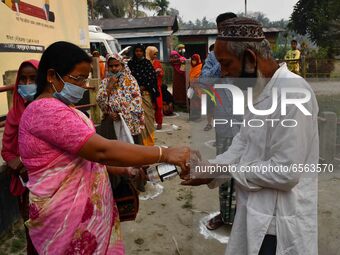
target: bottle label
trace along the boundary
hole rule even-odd
[[[162,182],[166,180],[170,179],[178,175],[178,173],[177,169],[175,165],[167,164],[161,164],[156,167],[160,178]]]

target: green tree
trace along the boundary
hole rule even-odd
[[[339,42],[340,41],[334,40],[334,35],[333,31],[336,27],[336,23],[340,18],[340,0],[299,0],[295,6],[292,14],[290,20],[288,27],[292,30],[300,34],[304,35],[308,35],[309,38],[318,45],[325,48],[329,48],[329,54],[331,55]]]
[[[173,16],[177,16],[178,21],[180,28],[184,23],[184,22],[178,10],[174,8],[170,8],[168,11],[168,14],[166,15]]]
[[[256,20],[262,24],[262,26],[267,27],[271,27],[282,28],[286,29],[288,24],[288,20],[280,19],[282,20],[276,21],[271,21],[264,13],[260,12],[249,12],[247,15],[247,17],[252,18]],[[243,13],[238,13],[237,16],[244,17],[245,17],[245,14]]]
[[[155,7],[154,2],[155,1],[149,0],[125,0],[124,2],[128,3],[127,4],[127,9],[126,9],[128,17],[131,18],[146,17],[147,15],[145,11],[143,10],[154,10]]]
[[[265,14],[261,12],[252,12],[254,13],[249,13],[248,16],[249,17],[253,18],[259,22],[265,27],[269,27],[271,22],[270,22],[269,18],[267,18]]]
[[[282,19],[278,21],[274,21],[270,22],[270,27],[273,27],[286,29],[289,21],[287,20]]]
[[[154,0],[152,4],[154,6],[152,7],[156,12],[157,16],[163,16],[168,15],[170,14],[169,9],[169,1],[167,0]]]
[[[168,11],[168,15],[173,16],[178,16],[179,18],[179,11],[178,10],[174,8],[170,8]]]
[[[202,27],[208,28],[209,26],[209,22],[206,17],[203,17],[202,21],[201,22]]]
[[[92,19],[97,18],[101,16],[104,18],[113,18],[124,17],[125,15],[125,10],[127,6],[125,0],[88,0],[89,17]]]
[[[180,29],[207,29],[216,28],[216,26],[215,22],[209,21],[208,21],[206,17],[203,17],[202,20],[198,19],[195,20],[195,22],[191,21],[191,20],[187,22],[183,21],[179,16],[178,21],[179,19],[179,25]]]
[[[195,23],[195,27],[198,28],[202,27],[202,24],[201,20],[197,19],[196,19]]]

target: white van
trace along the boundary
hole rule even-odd
[[[118,53],[122,50],[117,40],[113,37],[107,34],[102,31],[101,27],[93,25],[89,25],[89,29],[90,49],[91,53],[96,50],[99,51],[101,56],[106,57],[108,53],[109,54]]]

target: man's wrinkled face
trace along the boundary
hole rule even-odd
[[[215,55],[217,59],[221,65],[221,78],[227,78],[225,77],[231,78],[232,83],[237,86],[243,90],[246,90],[247,88],[256,86],[257,81],[259,74],[261,77],[261,73],[257,66],[257,56],[252,50],[248,49],[244,51],[243,56],[241,61],[232,51],[228,50],[228,42],[221,40],[217,40],[215,46]],[[241,79],[235,79],[237,78],[243,78]]]
[[[237,78],[241,76],[242,70],[242,64],[238,57],[233,54],[229,52],[227,46],[228,42],[223,40],[217,40],[215,44],[214,52],[217,59],[221,65],[221,77],[232,77]]]

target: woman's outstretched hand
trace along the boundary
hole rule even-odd
[[[163,148],[163,150],[162,161],[179,166],[182,170],[180,174],[181,178],[190,175],[190,166],[193,159],[198,160],[202,159],[201,158],[201,154],[197,151],[191,150],[190,148],[186,146],[181,146],[183,147],[177,147]]]
[[[161,161],[179,166],[182,170],[182,171],[186,171],[186,167],[187,169],[189,165],[188,164],[190,157],[190,148],[186,146],[181,146],[183,147],[176,147],[162,148],[162,154]]]

